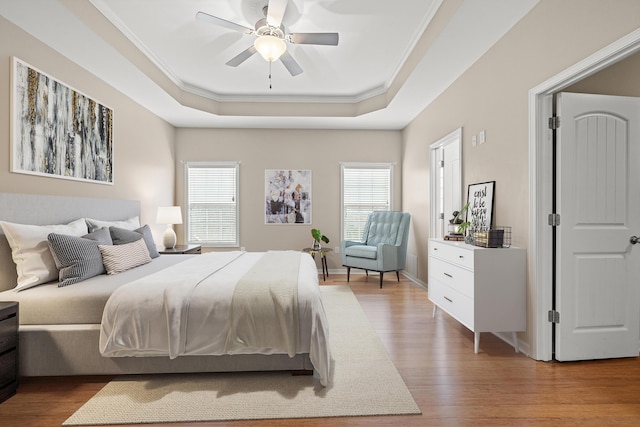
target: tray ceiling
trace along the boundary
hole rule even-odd
[[[195,19],[196,12],[201,11],[253,29],[256,22],[264,17],[263,9],[268,0],[82,0],[11,0],[0,3],[0,14],[175,126],[209,127],[402,129],[423,109],[482,55],[536,4],[538,0],[469,0],[456,2],[437,0],[403,0],[399,2],[376,0],[288,0],[283,24],[289,32],[338,32],[340,37],[338,46],[298,45],[288,44],[288,50],[305,72],[292,78],[280,61],[270,64],[257,54],[235,68],[224,64],[251,45],[255,37]]]

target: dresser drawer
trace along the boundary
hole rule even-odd
[[[430,248],[429,255],[437,257],[444,260],[470,269],[474,269],[474,252],[473,248],[469,249],[462,247],[463,243],[453,244],[434,241],[430,241]]]
[[[17,351],[14,349],[1,355],[0,356],[0,387],[5,387],[6,385],[17,381]]]
[[[474,300],[441,283],[436,280],[429,282],[428,289],[428,295],[430,300],[468,328],[473,331],[474,329]]]
[[[461,267],[439,259],[431,257],[429,261],[429,283],[435,280],[473,299],[474,297],[474,273],[471,271]]]
[[[0,321],[0,353],[17,346],[17,340],[18,320],[17,315],[14,313]]]

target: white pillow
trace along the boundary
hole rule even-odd
[[[87,234],[87,226],[84,219],[79,219],[65,225],[46,225],[42,226],[19,224],[7,222],[0,222],[12,251],[12,257],[15,263],[18,278],[16,290],[21,290],[58,279],[58,271],[53,257],[49,248],[47,236],[51,233],[64,234],[74,236],[82,236]]]
[[[93,232],[101,228],[108,228],[112,226],[129,230],[134,230],[140,227],[139,217],[135,216],[126,220],[116,221],[106,221],[93,219],[89,218],[85,218],[88,228],[89,232]]]
[[[119,245],[97,245],[102,255],[103,263],[108,275],[116,274],[147,263],[151,262],[151,258],[146,243],[142,237],[138,240],[130,243]]]

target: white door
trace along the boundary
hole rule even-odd
[[[565,361],[638,356],[640,344],[640,244],[631,244],[632,236],[640,236],[640,98],[563,93],[557,99],[557,114],[560,119],[557,142],[557,211],[560,215],[560,224],[557,228],[556,308],[559,313],[559,322],[556,326],[556,360]]]
[[[445,228],[449,224],[449,220],[453,218],[452,212],[456,211],[460,211],[462,207],[461,202],[461,187],[462,189],[460,163],[461,165],[460,152],[460,144],[448,144],[442,148],[444,152],[443,167],[444,195],[443,200]],[[450,230],[445,229],[445,235]]]
[[[430,171],[431,191],[430,195],[431,207],[430,236],[434,238],[441,238],[448,233],[449,220],[453,217],[452,212],[462,209],[461,202],[461,143],[462,129],[459,128],[431,145],[430,150],[431,166]]]

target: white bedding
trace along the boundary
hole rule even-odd
[[[127,284],[117,289],[108,300],[103,315],[100,336],[100,351],[103,356],[111,357],[132,356],[168,356],[172,358],[189,355],[256,354],[286,354],[288,350],[272,347],[239,347],[225,352],[225,344],[228,336],[231,301],[236,284],[265,253],[217,252],[203,254],[151,275]],[[330,354],[328,340],[328,326],[320,295],[315,263],[307,253],[300,257],[300,266],[298,276],[298,300],[299,336],[296,353],[308,353],[322,385],[328,385]]]

